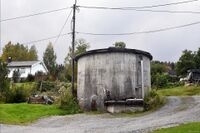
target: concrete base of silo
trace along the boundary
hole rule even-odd
[[[112,100],[110,101],[106,101],[105,103],[106,111],[110,113],[114,113],[129,112],[140,112],[144,111],[144,106],[143,106],[144,104],[142,99],[126,99],[128,100],[116,101]]]

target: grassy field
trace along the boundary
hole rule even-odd
[[[32,122],[40,118],[55,115],[63,115],[70,114],[74,113],[73,110],[63,110],[58,108],[57,106],[53,105],[45,105],[31,104],[21,103],[19,104],[0,104],[0,123],[9,124],[23,124],[27,123]]]
[[[13,84],[19,87],[22,86],[25,86],[25,88],[29,88],[33,87],[36,83],[37,82],[28,82],[24,83],[15,83]]]
[[[178,87],[166,89],[162,89],[157,91],[158,94],[162,96],[187,96],[200,95],[200,86],[180,86]]]
[[[184,124],[179,126],[170,128],[162,129],[152,132],[153,133],[200,133],[200,122],[196,122],[194,123]]]

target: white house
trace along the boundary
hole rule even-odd
[[[29,74],[35,75],[35,72],[36,74],[39,70],[40,71],[44,73],[48,73],[48,71],[45,65],[42,61],[13,61],[9,63],[8,62],[8,67],[9,71],[8,78],[12,78],[13,77],[13,73],[15,70],[19,70],[20,74],[20,78],[27,78]]]

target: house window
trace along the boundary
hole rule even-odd
[[[19,70],[20,74],[26,73],[25,72],[25,68],[22,68]]]

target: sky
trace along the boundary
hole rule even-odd
[[[137,32],[161,29],[163,28],[183,25],[195,22],[200,21],[200,14],[183,14],[150,12],[115,10],[99,10],[78,8],[76,16],[76,31],[82,32],[103,33],[120,33]],[[149,52],[153,55],[154,60],[167,61],[172,61],[176,62],[179,58],[183,50],[187,49],[195,51],[200,47],[200,24],[182,28],[161,32],[147,34],[143,34],[124,36],[95,36],[79,34],[76,34],[76,39],[84,38],[88,42],[90,43],[90,50],[95,49],[111,47],[115,42],[120,41],[126,42],[127,48],[140,49]],[[24,43],[49,37],[58,35],[65,21],[71,10],[71,9],[61,11],[32,17],[1,22],[1,48],[10,41],[13,43]],[[75,0],[1,0],[1,20],[14,17],[63,8],[72,6]],[[183,1],[185,0],[116,0],[78,0],[77,5],[86,6],[124,7],[129,7],[155,5],[176,2]],[[49,42],[52,42],[57,56],[57,62],[62,64],[68,52],[68,49],[71,44],[71,35],[61,36],[56,44],[54,39],[26,45],[28,46],[35,45],[37,49],[40,61]],[[200,12],[200,0],[198,1],[184,4],[161,7],[151,8],[151,10],[189,11]],[[67,33],[71,32],[71,15],[62,33]]]

